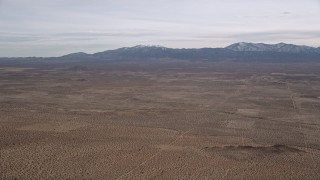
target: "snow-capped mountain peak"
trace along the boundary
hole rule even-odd
[[[236,43],[226,47],[227,49],[235,51],[252,51],[271,52],[276,52],[295,53],[302,53],[313,52],[320,51],[316,48],[315,48],[307,46],[302,46],[290,44],[283,43],[273,44],[256,43],[252,43],[240,42],[241,43]]]

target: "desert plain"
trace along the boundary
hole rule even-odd
[[[48,61],[13,63],[9,61],[1,62],[0,71],[0,179],[320,179],[320,63],[282,63],[214,62],[162,59],[143,62],[137,61],[113,61],[71,62]]]

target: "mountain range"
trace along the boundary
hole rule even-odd
[[[320,61],[320,47],[316,48],[308,46],[289,44],[281,43],[275,44],[253,43],[239,42],[223,48],[198,48],[200,49],[192,48],[188,49],[182,48],[183,49],[168,48],[160,46],[146,46],[140,45],[132,47],[126,47],[113,50],[109,50],[92,54],[83,53],[83,52],[74,53],[55,58],[53,59],[72,60],[79,60],[102,59],[135,59],[158,58],[189,59],[187,60],[221,60],[254,61],[270,61],[274,62],[293,61]]]

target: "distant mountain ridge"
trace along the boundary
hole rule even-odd
[[[240,42],[228,46],[224,48],[204,48],[194,49],[196,48],[184,49],[186,48],[180,49],[168,48],[161,46],[151,46],[137,45],[139,46],[121,48],[113,50],[110,50],[93,54],[94,56],[123,55],[143,56],[148,55],[160,56],[162,53],[174,54],[184,53],[189,54],[193,54],[208,53],[209,50],[213,56],[214,55],[219,52],[223,52],[227,53],[234,54],[238,52],[268,52],[296,54],[301,53],[313,53],[320,54],[320,47],[318,48],[302,45],[298,45],[281,43],[275,44],[253,43]]]
[[[290,44],[281,43],[275,44],[253,43],[239,42],[241,43],[236,43],[226,47],[228,49],[235,51],[252,51],[271,52],[277,52],[296,53],[307,53],[320,52],[318,48],[311,47],[302,45],[302,46]]]
[[[239,61],[252,61],[275,62],[302,62],[307,61],[320,62],[320,47],[317,48],[308,46],[281,43],[275,44],[253,43],[239,42],[223,48],[190,48],[188,49],[184,48],[180,49],[163,47],[164,46],[149,46],[139,45],[131,47],[124,47],[122,48],[89,54],[81,52],[70,54],[55,58],[44,58],[48,59],[65,60],[72,61],[98,59],[110,59],[108,60],[117,59],[137,59],[135,60],[152,58],[157,59],[162,58],[196,60],[207,60],[218,61],[222,60]]]
[[[100,58],[165,58],[188,59],[205,59],[209,60],[232,59],[269,59],[274,60],[293,59],[311,59],[320,60],[320,48],[316,48],[307,46],[303,46],[281,43],[277,44],[249,43],[241,42],[230,45],[224,48],[203,48],[195,49],[197,48],[184,49],[186,48],[180,49],[168,48],[160,46],[149,46],[137,45],[139,46],[121,48],[113,50],[109,50],[92,54],[93,57]]]

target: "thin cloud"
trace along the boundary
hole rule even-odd
[[[278,37],[276,38],[282,37],[301,38],[320,38],[320,31],[268,31],[264,32],[257,32],[245,33],[241,33],[229,36],[231,38],[256,38],[269,37],[267,38],[274,37]]]

